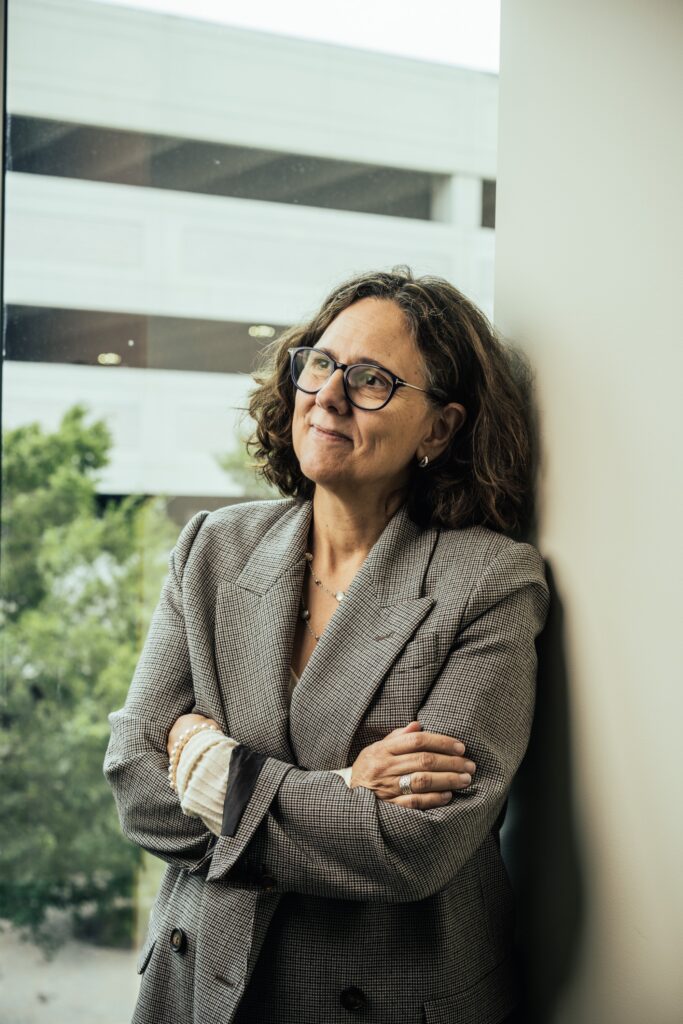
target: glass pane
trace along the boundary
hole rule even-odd
[[[139,982],[135,967],[164,864],[124,838],[102,766],[110,731],[107,715],[123,705],[178,532],[196,511],[275,494],[254,474],[243,445],[250,375],[264,346],[318,305],[332,287],[357,270],[408,264],[414,272],[444,275],[492,315],[496,154],[498,4],[424,2],[417,10],[375,0],[376,21],[349,4],[344,24],[321,4],[252,5],[239,23],[234,5],[189,0],[112,3],[79,0],[9,0],[4,195],[5,248],[2,389],[2,523],[0,585],[2,639],[0,916],[3,969],[0,1016],[4,1020],[99,1023],[130,1020]]]

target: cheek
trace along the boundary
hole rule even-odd
[[[377,433],[375,440],[375,446],[398,461],[407,461],[417,444],[417,425],[412,417],[405,415],[399,415],[394,418],[391,423],[386,425],[386,429]]]

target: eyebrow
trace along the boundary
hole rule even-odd
[[[385,370],[389,369],[374,358],[365,355],[361,355],[356,357],[350,365],[357,363],[366,363]],[[322,351],[331,356],[337,361],[339,362],[338,357],[333,352],[322,346],[315,345],[313,346],[317,351]]]

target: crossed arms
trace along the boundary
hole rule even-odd
[[[549,598],[541,556],[532,545],[511,543],[489,564],[470,594],[460,633],[418,716],[424,730],[461,738],[478,767],[474,783],[443,807],[420,811],[379,799],[363,785],[350,789],[330,772],[308,771],[267,756],[235,835],[216,837],[200,819],[185,815],[168,781],[167,733],[176,719],[195,705],[182,599],[182,571],[193,540],[203,520],[196,516],[185,528],[169,560],[170,569],[123,709],[109,715],[112,732],[103,770],[113,790],[124,835],[135,844],[190,873],[203,873],[208,880],[236,884],[254,866],[274,880],[277,889],[334,898],[396,902],[420,900],[445,887],[493,829],[527,745],[533,714],[537,662],[535,643],[547,616]]]

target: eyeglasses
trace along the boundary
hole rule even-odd
[[[404,386],[428,393],[426,389],[410,384],[385,368],[371,363],[341,364],[331,355],[323,349],[307,346],[288,349],[290,360],[291,378],[296,388],[308,394],[316,394],[339,368],[343,371],[343,382],[344,392],[349,402],[357,408],[370,411],[379,410],[387,404],[399,386]]]

